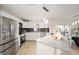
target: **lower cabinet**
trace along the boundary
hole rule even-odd
[[[38,32],[30,32],[26,33],[26,40],[38,40],[36,39],[40,38],[40,33]]]

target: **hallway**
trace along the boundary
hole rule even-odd
[[[18,51],[17,55],[79,55],[79,49],[75,48],[77,49],[72,49],[69,51],[64,51],[50,46],[43,44],[39,42],[31,41],[27,41],[29,42],[25,42],[22,46],[21,48],[20,46],[19,53]],[[73,51],[73,52],[72,53],[72,51]]]

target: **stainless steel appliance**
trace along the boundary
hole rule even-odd
[[[17,39],[15,37],[16,29],[16,25],[15,21],[6,17],[2,16],[0,16],[0,54],[7,55],[16,54],[17,49],[15,48],[19,47],[17,45]]]

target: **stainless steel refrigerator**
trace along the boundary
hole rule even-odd
[[[17,43],[17,39],[15,38],[16,28],[16,22],[13,20],[9,18],[2,16],[0,16],[0,54],[5,55],[13,55],[17,53],[17,46],[18,48]]]

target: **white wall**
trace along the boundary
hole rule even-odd
[[[39,24],[40,28],[48,28],[48,24],[46,24],[42,21],[40,21]]]
[[[32,22],[24,22],[23,27],[24,28],[34,28],[36,25],[36,23]]]
[[[34,28],[38,25],[36,24],[39,24],[39,27],[42,28],[48,28],[48,25],[44,24],[44,22],[40,20],[33,20],[29,22],[24,22],[23,27],[24,28]]]

